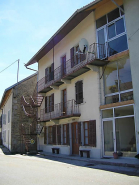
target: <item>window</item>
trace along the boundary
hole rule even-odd
[[[75,85],[76,95],[76,103],[78,104],[83,103],[83,82],[82,81],[78,81],[78,83],[77,81]]]
[[[54,94],[49,95],[51,96],[46,96],[45,99],[45,113],[48,113],[54,111]]]
[[[89,145],[95,147],[96,147],[96,120],[90,120],[92,121],[87,121],[83,123],[84,135],[84,145]]]
[[[10,123],[10,109],[8,112],[8,123]]]
[[[70,49],[70,53],[71,63],[71,68],[78,64],[86,59],[86,55],[84,54],[80,54],[81,50],[80,52],[79,45],[76,46]]]
[[[2,124],[6,124],[6,114],[2,114]]]
[[[6,142],[6,131],[7,130],[3,131],[3,142]]]
[[[69,124],[64,124],[63,127],[63,144],[65,145],[69,145]]]
[[[108,49],[107,54],[109,56],[111,56],[120,52],[124,51],[128,49],[127,39],[126,32],[124,16],[120,9],[118,8],[114,10],[106,15],[102,17],[96,21],[97,30],[98,42],[99,44],[103,44],[107,45]],[[121,6],[122,8],[124,7],[122,6]]]
[[[48,144],[52,144],[52,126],[49,126],[48,129]]]
[[[52,80],[54,80],[54,63],[52,63],[51,66],[46,68],[45,71],[45,83],[47,83]]]
[[[52,128],[52,144],[56,144],[56,125],[53,125]]]
[[[44,126],[44,144],[47,144],[47,128],[48,127]]]
[[[120,102],[118,101],[123,101],[132,100],[133,98],[132,80],[131,75],[130,61],[129,58],[123,58],[116,62],[114,62],[106,66],[104,73],[104,79],[105,97],[105,102],[106,104]]]
[[[61,125],[57,125],[57,144],[60,145],[61,145]]]

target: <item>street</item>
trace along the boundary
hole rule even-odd
[[[70,160],[62,159],[56,159],[53,157],[45,158],[42,156],[33,156],[11,155],[0,155],[0,185],[47,185],[63,185],[67,184],[76,185],[86,185],[84,184],[90,185],[94,184],[99,185],[103,184],[112,185],[112,184],[117,185],[132,185],[130,184],[139,185],[139,176],[136,175],[139,173],[135,173],[136,169],[130,169],[123,167],[120,169],[117,167],[102,165],[96,165],[94,166],[85,162],[79,161]],[[109,172],[114,171],[116,172]]]

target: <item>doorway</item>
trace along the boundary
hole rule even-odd
[[[66,55],[62,57],[61,60],[61,67],[62,77],[66,75]]]
[[[61,102],[62,106],[62,116],[68,115],[67,114],[67,90],[65,89],[63,90],[62,91],[62,104]]]
[[[81,127],[80,123],[76,122],[75,122],[73,123],[72,124],[72,154],[75,155],[79,155],[79,149],[80,139],[81,131]]]

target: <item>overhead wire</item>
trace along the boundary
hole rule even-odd
[[[0,72],[1,73],[7,69],[11,66],[19,60],[17,60],[11,64],[7,67],[1,71]]]

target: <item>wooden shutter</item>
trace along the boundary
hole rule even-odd
[[[45,85],[48,81],[48,74],[49,72],[47,67],[45,70]]]
[[[55,124],[52,128],[52,143],[55,144],[56,144],[56,126]]]
[[[47,144],[47,132],[46,134],[47,130],[45,125],[44,128],[44,144]]]
[[[46,96],[45,99],[45,113],[48,113],[49,111],[48,102],[49,104],[49,97]]]
[[[57,125],[57,144],[60,145],[61,145],[61,125]]]
[[[81,122],[78,122],[78,144],[81,145],[82,144],[81,141]]]
[[[65,144],[69,145],[69,124],[67,124],[66,127],[66,134],[67,138],[66,139],[67,143]]]
[[[94,146],[92,147],[96,147],[96,120],[90,120],[89,123],[89,145]]]
[[[78,83],[77,81],[75,85],[76,93],[76,103],[78,104],[83,103],[83,82],[82,81],[78,81]]]
[[[52,63],[51,66],[51,80],[54,80],[54,63]]]
[[[51,110],[54,111],[54,93],[51,95],[52,99],[52,104],[51,107],[52,105]]]
[[[74,48],[73,46],[70,50],[70,54],[71,64],[71,68],[74,67]]]

